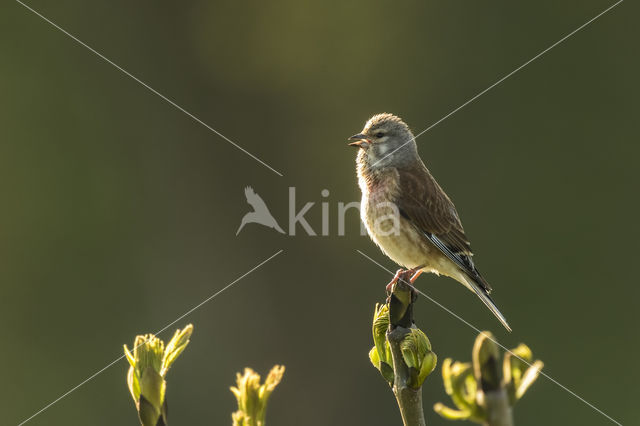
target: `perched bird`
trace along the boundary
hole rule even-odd
[[[241,223],[236,233],[236,237],[243,227],[248,223],[257,223],[274,229],[283,234],[284,232],[271,214],[262,198],[249,186],[245,188],[245,194],[248,204],[253,207],[254,211],[245,214],[241,221]]]
[[[362,193],[361,218],[371,238],[389,258],[398,264],[415,272],[410,282],[414,282],[421,272],[429,272],[453,278],[474,292],[510,332],[510,327],[490,296],[491,288],[472,262],[472,252],[454,204],[432,176],[418,154],[415,139],[408,127],[399,117],[384,112],[369,119],[361,132],[348,139],[356,141],[348,145],[359,148],[356,161],[359,185]],[[398,279],[398,273],[391,284]]]

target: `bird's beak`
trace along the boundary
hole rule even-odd
[[[360,148],[364,148],[368,147],[369,143],[370,143],[365,134],[360,133],[352,136],[347,139],[351,140],[355,140],[356,141],[348,144],[348,145]]]

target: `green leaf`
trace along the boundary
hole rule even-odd
[[[140,387],[134,367],[130,367],[128,371],[127,378],[127,384],[135,404],[137,405],[140,398]]]
[[[544,365],[543,362],[538,360],[532,364],[530,368],[528,368],[522,378],[519,385],[516,390],[516,400],[519,400],[538,377]]]
[[[471,416],[471,412],[462,410],[457,410],[450,408],[446,406],[441,403],[436,403],[433,408],[435,412],[444,418],[451,420],[468,420]]]
[[[422,385],[427,377],[435,368],[437,364],[437,357],[435,353],[428,351],[424,358],[422,362],[421,368],[418,377],[418,387]]]
[[[276,365],[271,370],[263,384],[260,383],[260,377],[256,372],[249,368],[245,368],[243,374],[237,373],[236,378],[236,386],[229,387],[231,391],[236,397],[239,409],[232,416],[233,421],[235,426],[259,426],[264,424],[268,399],[277,386],[281,381],[286,367]]]
[[[426,355],[433,354],[430,350],[431,346],[430,342],[425,333],[419,329],[414,327],[410,331],[403,339],[400,343],[400,349],[405,363],[409,368],[410,378],[409,385],[415,389],[419,388],[428,374],[433,370],[435,359],[435,355],[431,356]],[[423,362],[427,360],[427,365],[423,370]]]
[[[158,413],[160,413],[161,407],[164,402],[166,387],[166,382],[159,374],[151,369],[145,369],[140,380],[140,397],[146,400],[156,408]]]
[[[393,366],[383,361],[380,364],[380,372],[384,379],[392,386],[395,378],[394,375],[394,371]]]
[[[129,363],[131,367],[135,367],[135,363],[136,364],[134,355],[129,351],[126,344],[124,346],[123,344],[125,356]]]
[[[376,347],[374,346],[369,352],[369,357],[370,361],[374,366],[375,368],[380,369],[380,358]]]
[[[472,411],[476,404],[475,397],[475,393],[477,386],[473,373],[472,367],[470,363],[453,362],[449,357],[443,362],[442,374],[446,392],[451,398],[454,403],[459,409]]]
[[[193,326],[189,323],[184,329],[176,331],[173,337],[167,346],[164,352],[162,364],[161,375],[164,376],[169,368],[186,347],[190,341],[193,330]]]
[[[376,304],[376,308],[375,308],[372,326],[372,333],[375,346],[377,348],[379,356],[381,360],[386,360],[386,353],[388,344],[386,341],[386,333],[389,326],[389,318],[388,305],[384,304]]]
[[[155,426],[159,417],[160,413],[156,411],[155,407],[142,396],[139,401],[138,408],[138,413],[140,421],[143,426]]]

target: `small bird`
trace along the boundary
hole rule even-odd
[[[411,270],[414,274],[411,279],[412,284],[422,272],[429,272],[453,278],[474,292],[499,320],[508,331],[512,330],[490,296],[491,288],[475,266],[472,260],[473,255],[454,204],[435,180],[419,156],[414,136],[407,125],[397,116],[383,112],[369,119],[361,132],[348,139],[356,141],[348,145],[359,148],[356,161],[358,181],[362,193],[361,208],[361,218],[369,235],[387,256],[400,265]],[[389,286],[398,280],[400,270]]]
[[[236,237],[247,223],[257,223],[274,229],[284,234],[284,232],[271,214],[263,199],[248,185],[245,189],[245,194],[248,204],[253,207],[254,211],[245,214],[241,221],[241,223],[236,233]]]

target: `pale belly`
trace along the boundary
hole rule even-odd
[[[401,216],[394,205],[388,202],[387,198],[382,194],[369,193],[368,197],[364,195],[361,204],[361,218],[369,235],[387,256],[400,266],[408,269],[423,265],[422,270],[451,277],[460,281],[460,270],[434,246],[428,241],[424,235],[417,231],[413,225]]]

